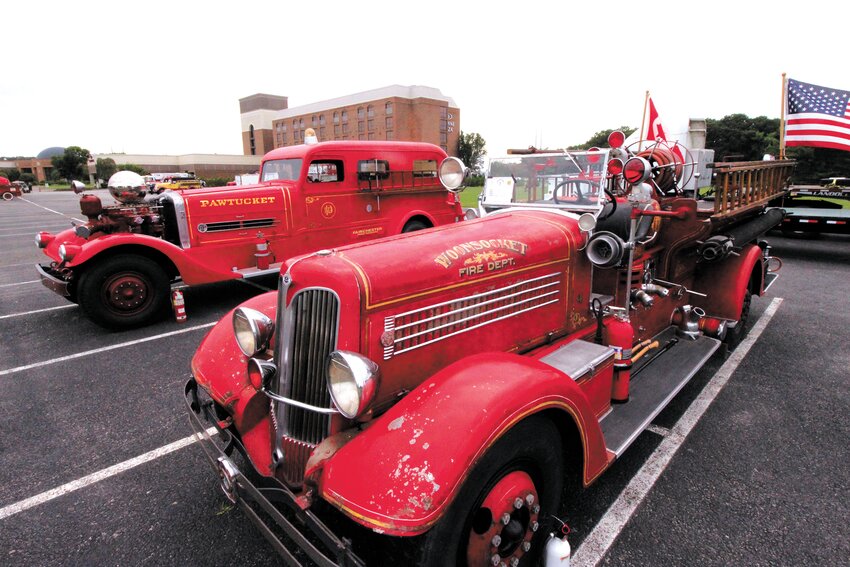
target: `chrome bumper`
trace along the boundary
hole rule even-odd
[[[230,457],[235,448],[248,459],[246,452],[240,441],[227,429],[222,428],[214,412],[212,399],[200,400],[197,382],[192,377],[185,386],[184,393],[190,422],[200,446],[220,479],[220,486],[226,498],[242,509],[287,564],[301,567],[303,558],[295,555],[305,555],[315,564],[321,567],[365,567],[365,563],[353,553],[350,541],[337,536],[309,510],[304,510],[298,505],[295,495],[286,487],[273,479],[262,478],[262,482],[268,486],[257,486],[242,473]],[[293,552],[251,506],[252,502],[265,512],[286,535],[288,540],[298,546],[298,551]],[[297,527],[274,504],[283,504],[301,525]],[[327,552],[320,549],[302,531],[303,527],[308,530]],[[210,424],[219,432],[216,440],[206,432]],[[202,388],[199,393],[206,397]]]
[[[35,265],[41,279],[42,284],[49,289],[64,297],[70,297],[69,286],[70,282],[53,275],[50,267],[37,264]]]

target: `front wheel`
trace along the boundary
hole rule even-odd
[[[420,220],[409,220],[402,229],[402,233],[406,233],[425,229],[430,227],[426,223]]]
[[[169,279],[165,271],[154,261],[146,257],[133,254],[109,257],[84,271],[80,279],[77,296],[80,305],[88,317],[101,326],[114,329],[136,327],[148,324],[162,316],[168,303],[169,288]]]
[[[504,564],[533,565],[545,541],[545,530],[541,526],[550,515],[556,513],[563,485],[564,460],[560,435],[553,422],[541,417],[532,417],[522,422],[497,441],[476,465],[442,519],[425,535],[420,549],[418,565],[434,566],[451,565],[474,567]]]

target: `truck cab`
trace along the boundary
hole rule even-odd
[[[120,328],[146,324],[161,316],[167,306],[170,286],[201,284],[277,273],[286,258],[314,250],[452,223],[463,217],[457,197],[443,185],[438,171],[442,163],[453,163],[438,146],[409,142],[327,142],[276,149],[264,156],[258,183],[236,187],[173,189],[157,197],[145,197],[145,180],[128,172],[119,172],[120,179],[110,181],[110,192],[119,204],[105,206],[97,195],[81,195],[81,211],[89,220],[59,234],[40,232],[35,239],[50,261],[37,267],[44,285],[78,304],[91,319],[105,327]]]

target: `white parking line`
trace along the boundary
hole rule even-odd
[[[1,520],[98,482],[159,458],[194,443],[199,440],[195,434],[190,436],[117,464],[18,502],[0,508],[0,520]],[[210,435],[216,434],[216,428],[209,428],[206,432]]]
[[[716,373],[643,466],[632,479],[589,535],[578,548],[571,561],[571,567],[594,567],[598,565],[615,541],[631,517],[650,491],[696,424],[722,389],[772,319],[783,300],[782,298],[774,298],[762,316],[746,337]]]
[[[22,285],[36,283],[40,283],[41,280],[30,280],[28,281],[20,282],[5,284],[0,284],[0,288],[17,286]]]
[[[216,324],[217,322],[210,323],[188,327],[175,331],[135,340],[86,351],[66,356],[4,370],[0,370],[0,376],[8,375],[22,371],[66,361],[121,348],[135,345],[172,336],[210,327]]]
[[[75,218],[55,210],[51,209],[29,200],[25,198],[21,197],[21,200],[36,206],[52,213],[83,223],[87,221]]]
[[[77,306],[74,304],[67,304],[69,305],[64,305],[48,308],[33,310],[27,312],[23,312],[4,315],[0,316],[0,320],[14,317],[23,316],[55,310],[71,308]]]

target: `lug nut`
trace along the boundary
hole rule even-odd
[[[532,532],[536,532],[537,531],[539,527],[539,523],[535,521],[535,522],[532,523],[531,528]]]
[[[494,567],[498,565],[500,561],[500,557],[498,554],[494,554],[491,558],[491,563]]]
[[[528,494],[526,497],[526,501],[529,506],[533,505],[535,499],[533,494]]]
[[[532,511],[534,514],[538,514],[540,511],[540,506],[538,505],[534,505],[532,509]]]
[[[522,543],[522,548],[524,552],[528,552],[529,551],[531,547],[531,543],[529,541],[526,541]]]
[[[513,557],[510,561],[510,563],[511,567],[518,567],[519,563],[519,559],[515,557]]]
[[[501,544],[502,539],[500,535],[496,534],[492,539],[491,542],[492,546],[497,547]]]
[[[501,517],[501,521],[503,525],[507,525],[510,521],[510,516],[508,513],[504,513]]]
[[[523,500],[520,498],[516,498],[514,502],[514,508],[516,509],[520,509],[523,505]]]

